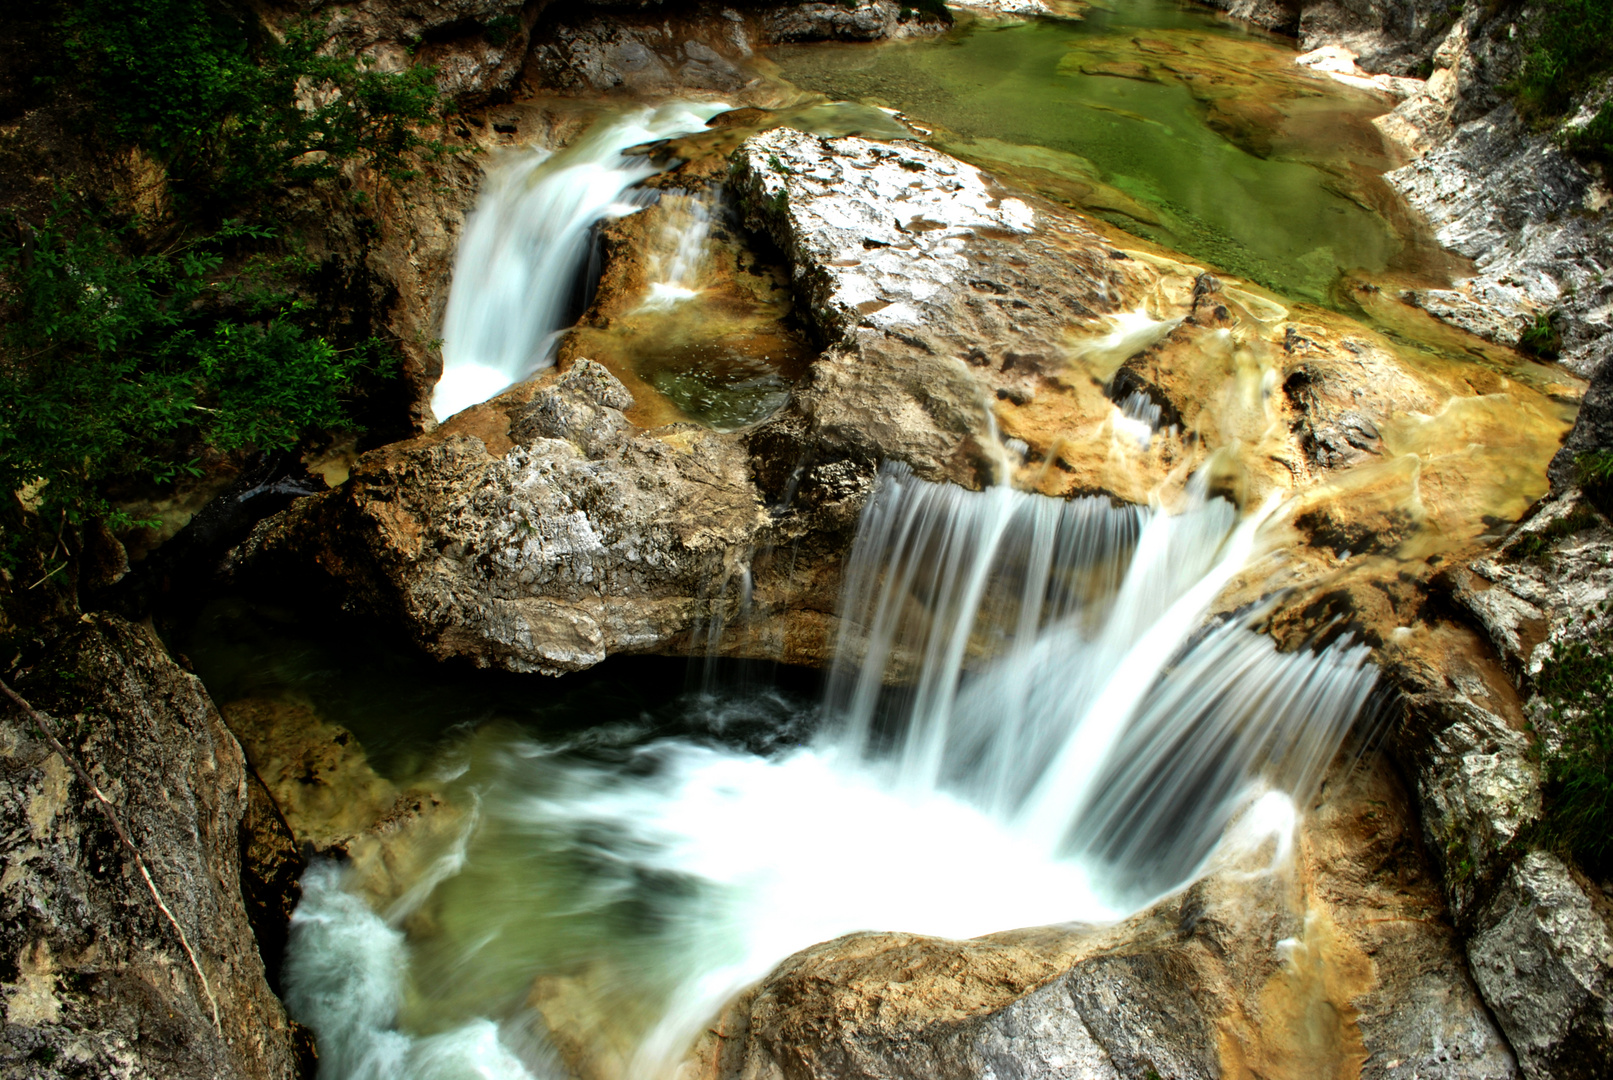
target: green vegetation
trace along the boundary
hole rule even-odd
[[[1599,76],[1613,68],[1613,0],[1546,0],[1532,29],[1525,50],[1523,67],[1513,87],[1521,108],[1528,114],[1551,117],[1563,115],[1571,106],[1576,96],[1592,85]]]
[[[1539,313],[1532,324],[1520,334],[1519,350],[1527,354],[1546,360],[1554,360],[1559,357],[1561,346],[1561,338],[1553,319],[1553,313]]]
[[[410,151],[440,151],[440,145],[421,138],[416,126],[437,119],[441,110],[431,68],[417,68],[399,73],[379,73],[367,58],[321,55],[326,26],[310,19],[291,24],[282,42],[262,31],[239,10],[201,0],[81,0],[63,17],[64,48],[117,140],[147,147],[192,197],[230,204],[286,184],[332,177],[346,161],[357,160],[394,179],[405,176]]]
[[[1553,727],[1562,733],[1561,745],[1542,753],[1546,784],[1546,811],[1540,828],[1542,842],[1574,858],[1592,874],[1603,875],[1613,866],[1613,628],[1606,625],[1580,639],[1555,645],[1552,659],[1544,666],[1536,687],[1547,707]],[[1583,614],[1587,630],[1613,613],[1613,601],[1607,601]]]
[[[1584,126],[1570,131],[1565,139],[1569,150],[1583,157],[1599,161],[1613,168],[1613,101],[1603,104],[1593,119]]]
[[[1599,520],[1593,508],[1582,501],[1569,513],[1555,520],[1539,531],[1522,533],[1506,547],[1505,554],[1511,558],[1520,560],[1527,559],[1550,565],[1550,549],[1553,542],[1589,528],[1596,524]]]
[[[102,515],[114,529],[134,523],[113,511],[102,492],[108,483],[143,479],[162,484],[197,471],[194,449],[207,445],[218,451],[290,448],[309,430],[337,428],[347,421],[340,396],[366,363],[379,367],[375,346],[340,352],[299,322],[303,305],[291,293],[263,286],[250,274],[221,274],[225,251],[234,241],[268,240],[268,231],[231,222],[210,236],[149,254],[131,253],[134,223],[107,226],[75,200],[63,197],[40,228],[21,226],[0,244],[0,398],[13,403],[0,417],[0,482],[9,490],[31,489],[45,519],[75,522]]]
[[[326,185],[351,164],[367,166],[374,184],[402,182],[414,161],[444,149],[419,133],[444,112],[429,67],[387,74],[352,56],[321,55],[325,26],[303,20],[276,39],[240,7],[207,0],[68,0],[53,8],[47,92],[90,102],[90,142],[108,150],[136,146],[164,167],[172,212],[150,221],[67,178],[48,211],[0,210],[0,401],[0,483],[22,495],[52,529],[101,517],[115,528],[137,524],[114,510],[108,494],[128,484],[163,484],[199,471],[204,456],[247,450],[289,449],[313,433],[355,427],[348,402],[357,382],[391,367],[381,343],[334,325],[335,315],[310,301],[316,270],[276,214],[287,185]],[[359,183],[345,196],[358,214],[367,199]],[[359,231],[373,236],[373,222],[360,218]],[[10,560],[18,537],[0,555]]]
[[[1579,455],[1575,460],[1576,469],[1581,486],[1585,488],[1602,488],[1613,484],[1613,450],[1600,450]]]
[[[1546,0],[1528,36],[1521,72],[1511,87],[1522,114],[1540,121],[1558,120],[1571,109],[1577,97],[1613,69],[1613,0]],[[1568,136],[1565,143],[1572,152],[1613,164],[1613,103],[1604,105],[1590,124]]]

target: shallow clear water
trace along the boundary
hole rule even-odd
[[[900,42],[880,46],[818,45],[776,48],[769,53],[785,78],[805,89],[833,97],[896,108],[918,123],[933,128],[936,146],[1157,242],[1298,299],[1324,300],[1341,271],[1375,273],[1431,257],[1424,238],[1399,216],[1377,174],[1391,164],[1369,119],[1390,107],[1382,100],[1302,72],[1292,64],[1294,44],[1173,0],[1130,0],[1092,9],[1084,21],[1048,19],[1009,23],[967,19],[941,39]]]

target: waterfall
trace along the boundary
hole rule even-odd
[[[1296,819],[1375,687],[1367,649],[1345,643],[1281,654],[1254,626],[1262,611],[1211,618],[1216,595],[1251,562],[1267,507],[1246,514],[1194,487],[1179,512],[927,483],[896,465],[883,468],[848,560],[840,608],[844,629],[818,710],[769,689],[690,695],[675,722],[626,715],[565,740],[488,724],[453,746],[450,797],[478,807],[477,831],[463,850],[439,858],[421,939],[407,941],[323,871],[308,884],[287,957],[288,1005],[333,1049],[330,1077],[474,1075],[560,1076],[535,1009],[552,1000],[570,1046],[591,1045],[624,1077],[667,1077],[722,1004],[794,951],[858,930],[893,930],[961,939],[1024,926],[1114,920],[1195,878],[1222,849],[1287,851]]]
[[[706,245],[712,231],[716,197],[710,193],[663,192],[661,202],[667,212],[666,221],[661,234],[648,253],[648,293],[640,308],[646,310],[667,310],[696,295],[699,276],[707,257]]]
[[[1183,513],[1114,506],[1100,497],[1061,502],[1000,487],[977,493],[917,480],[903,467],[887,467],[865,513],[848,568],[841,608],[843,624],[827,701],[840,751],[880,762],[892,784],[911,790],[949,790],[996,817],[1051,858],[1078,858],[1101,871],[1104,888],[1118,904],[1138,903],[1193,876],[1248,793],[1262,786],[1289,793],[1304,805],[1376,682],[1365,645],[1283,654],[1251,627],[1249,614],[1203,628],[1213,599],[1247,562],[1263,513],[1239,521],[1231,505],[1192,488]]]
[[[440,420],[492,396],[551,363],[554,339],[565,326],[579,280],[584,278],[594,225],[603,219],[635,212],[646,203],[629,198],[630,189],[659,170],[646,158],[622,153],[633,146],[698,129],[727,105],[674,103],[655,108],[639,108],[598,124],[561,151],[522,150],[505,155],[490,168],[475,209],[467,219],[457,255],[443,330],[443,373],[433,394],[432,409]]]

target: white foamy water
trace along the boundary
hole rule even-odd
[[[644,204],[628,198],[629,189],[658,171],[646,158],[625,156],[624,149],[695,130],[728,106],[715,103],[671,103],[655,108],[640,108],[602,122],[562,151],[522,150],[503,154],[489,170],[475,209],[467,220],[457,256],[443,331],[444,370],[432,397],[432,409],[439,420],[488,398],[550,364],[554,336],[560,331],[587,260],[592,229],[598,221],[636,211]]]
[[[542,1032],[551,1020],[614,1076],[666,1077],[725,1001],[796,950],[857,930],[896,930],[962,939],[1017,927],[1114,919],[1200,874],[1219,849],[1288,843],[1296,818],[1375,684],[1362,647],[1281,654],[1242,617],[1205,623],[1216,593],[1251,560],[1264,510],[1247,515],[1197,494],[1180,513],[930,484],[892,467],[864,512],[840,605],[846,627],[820,711],[769,692],[717,692],[690,700],[686,733],[656,738],[645,721],[603,726],[568,742],[490,726],[456,746],[450,798],[475,801],[479,825],[467,845],[440,858],[421,927],[406,937],[343,889],[332,870],[311,875],[287,959],[288,1005],[332,1048],[321,1077],[564,1076]]]
[[[707,245],[714,221],[715,197],[708,192],[690,193],[664,193],[661,203],[666,212],[666,224],[648,254],[648,293],[640,306],[642,310],[667,310],[698,295],[700,274],[707,260]]]

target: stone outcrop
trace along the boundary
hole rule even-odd
[[[1301,0],[1289,5],[1211,0],[1213,5],[1272,29],[1297,34],[1308,58],[1331,50],[1359,69],[1344,76],[1395,77],[1385,88],[1401,101],[1375,123],[1412,160],[1386,179],[1433,226],[1438,243],[1473,261],[1473,271],[1447,288],[1416,287],[1402,297],[1450,324],[1504,345],[1518,345],[1524,332],[1543,320],[1557,340],[1563,363],[1587,377],[1613,352],[1609,311],[1613,288],[1603,272],[1613,261],[1613,231],[1608,228],[1607,207],[1613,199],[1605,177],[1561,149],[1560,136],[1565,127],[1588,122],[1609,89],[1593,90],[1578,111],[1551,130],[1538,130],[1518,116],[1508,101],[1506,86],[1519,72],[1534,9],[1501,8],[1473,0],[1458,8],[1435,0]]]
[[[1550,802],[1544,798],[1540,761],[1568,734],[1535,692],[1535,681],[1558,647],[1601,630],[1600,605],[1613,591],[1607,555],[1613,534],[1602,509],[1576,482],[1578,456],[1613,445],[1608,406],[1611,289],[1602,272],[1613,260],[1605,176],[1562,151],[1554,132],[1534,130],[1512,110],[1504,87],[1519,70],[1532,12],[1471,3],[1459,10],[1417,3],[1397,6],[1302,5],[1297,29],[1306,48],[1337,46],[1352,51],[1367,71],[1426,75],[1426,82],[1377,123],[1413,160],[1387,178],[1433,225],[1439,242],[1474,261],[1474,273],[1445,289],[1418,288],[1403,296],[1437,317],[1493,341],[1516,345],[1528,327],[1559,339],[1563,365],[1593,378],[1576,425],[1550,467],[1552,490],[1493,551],[1459,561],[1434,583],[1470,621],[1439,625],[1434,649],[1385,642],[1379,652],[1403,693],[1408,717],[1396,732],[1397,754],[1416,781],[1423,824],[1481,991],[1530,1077],[1600,1076],[1613,1058],[1608,907],[1603,888],[1557,856],[1534,848]],[[1397,10],[1405,32],[1386,42],[1384,34]],[[1593,112],[1587,106],[1566,122],[1583,124]]]
[[[433,0],[429,3],[392,0],[359,0],[355,3],[320,0],[284,0],[265,9],[274,21],[283,23],[306,17],[324,22],[333,40],[343,51],[371,57],[382,70],[401,70],[421,61],[437,68],[439,84],[448,96],[464,101],[485,100],[509,89],[520,72],[533,23],[544,5],[518,0]]]
[[[812,1078],[1065,1077],[1086,1080],[1145,1080],[1149,1077],[1417,1077],[1496,1080],[1518,1076],[1517,1066],[1466,975],[1453,931],[1439,916],[1439,893],[1422,857],[1399,786],[1380,758],[1365,769],[1335,772],[1329,799],[1304,828],[1295,862],[1271,873],[1257,862],[1222,867],[1182,893],[1115,927],[1024,929],[960,943],[893,933],[852,935],[797,953],[726,1010],[696,1052],[703,1075],[760,1080]]]
[[[640,433],[621,413],[632,400],[618,380],[592,361],[580,360],[562,374],[520,387],[455,418],[431,435],[366,455],[346,486],[326,498],[309,499],[267,524],[242,552],[241,561],[314,558],[350,604],[383,614],[412,629],[421,645],[438,656],[468,656],[480,665],[551,674],[593,666],[610,653],[660,651],[689,645],[691,634],[719,627],[747,599],[765,614],[773,608],[811,612],[786,641],[767,638],[788,657],[823,657],[834,590],[817,585],[814,567],[844,551],[873,469],[809,461],[783,422],[757,438],[756,460],[741,434],[726,435],[685,424]],[[791,512],[770,510],[756,474],[779,471],[780,489],[792,470],[808,469]],[[780,544],[806,556],[768,573],[757,558]]]
[[[198,978],[178,936],[151,897],[137,865],[74,771],[8,702],[0,716],[0,800],[5,804],[4,874],[0,884],[0,990],[6,1019],[0,1039],[0,1071],[12,1077],[242,1078],[284,1080],[311,1072],[302,1039],[271,992],[242,898],[241,827],[248,803],[247,773],[240,750],[197,680],[175,664],[148,631],[113,616],[88,616],[67,631],[17,688],[50,718],[64,744],[107,797],[196,956],[207,985]]]
[[[545,18],[535,35],[522,77],[531,89],[568,94],[733,94],[760,88],[765,81],[750,63],[756,47],[771,44],[838,40],[868,42],[934,34],[946,29],[945,21],[890,0],[860,0],[856,3],[818,2],[731,6],[709,0],[677,5],[644,5],[642,12],[598,5],[568,9]]]

